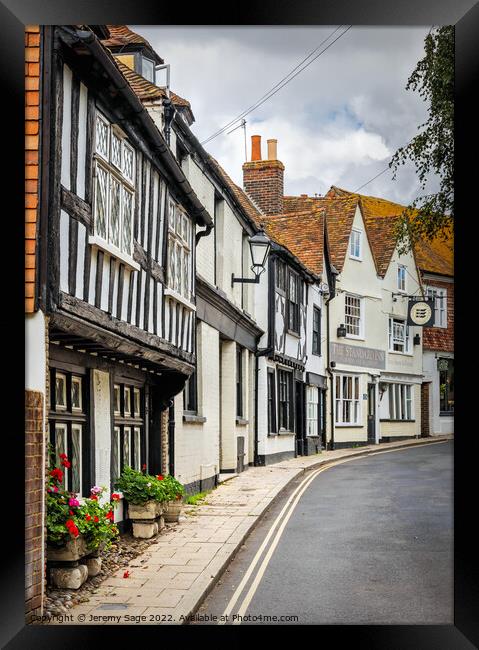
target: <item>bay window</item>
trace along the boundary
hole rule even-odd
[[[50,431],[50,441],[54,455],[54,463],[63,470],[63,487],[67,490],[80,496],[89,496],[89,488],[87,484],[88,468],[87,458],[83,458],[86,452],[85,447],[88,438],[87,395],[86,377],[59,369],[52,369],[50,374],[51,392],[49,419]],[[70,468],[61,467],[61,454],[66,454],[71,464]]]
[[[94,193],[93,210],[95,243],[99,243],[98,239],[114,248],[109,252],[120,252],[132,257],[133,239],[133,223],[135,188],[134,180],[135,174],[135,151],[127,141],[125,135],[118,126],[109,122],[101,113],[97,111],[95,126],[95,140],[93,170],[93,181]]]
[[[394,352],[411,353],[411,344],[410,329],[405,320],[389,317],[388,342],[388,347],[390,352]]]
[[[359,383],[360,377],[352,375],[336,375],[335,386],[335,423],[341,425],[360,425],[360,388]]]
[[[146,455],[145,425],[144,416],[144,390],[141,386],[118,382],[114,384],[113,397],[113,419],[114,423],[113,430],[111,466],[112,481],[114,482],[120,475],[126,465],[140,471],[145,461]]]
[[[188,301],[192,300],[192,284],[191,280],[192,268],[191,255],[192,245],[191,241],[193,229],[188,215],[170,198],[169,205],[169,216],[168,261],[168,287]]]
[[[408,384],[391,383],[388,387],[389,407],[389,416],[391,420],[412,420],[412,386]]]

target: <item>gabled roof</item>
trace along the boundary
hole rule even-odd
[[[209,159],[211,163],[220,177],[233,194],[245,213],[258,228],[263,221],[264,215],[245,192],[237,185],[234,182],[223,168],[218,162],[218,161],[208,154]]]
[[[263,216],[262,221],[269,236],[283,246],[290,250],[308,270],[319,276],[323,271],[324,235],[324,209],[316,207],[308,210],[286,214]]]
[[[148,41],[143,37],[129,29],[126,25],[107,25],[109,33],[109,37],[101,41],[104,46],[109,48],[113,52],[118,53],[120,49],[126,53],[132,50],[135,46],[139,46],[148,50],[158,64],[163,64],[164,60],[159,56]]]
[[[122,73],[136,94],[143,102],[161,99],[167,96],[166,89],[155,85],[143,77],[114,57],[115,62]],[[174,105],[191,109],[190,103],[186,100],[170,90],[170,98]]]
[[[404,211],[406,206],[385,199],[363,195],[332,186],[327,195],[333,197],[355,197],[359,199],[363,215],[369,234],[375,261],[380,275],[384,276],[395,248],[394,229],[397,220]],[[453,249],[453,234],[451,230],[444,232],[444,237],[439,236],[431,241],[422,240],[417,243],[414,251],[418,267],[424,272],[435,273],[450,276],[454,276]]]

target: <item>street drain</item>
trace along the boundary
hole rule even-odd
[[[126,603],[104,603],[97,607],[97,609],[104,610],[106,610],[127,609],[129,605]]]

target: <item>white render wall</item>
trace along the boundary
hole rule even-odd
[[[216,330],[200,320],[197,325],[198,399],[198,415],[206,418],[206,422],[183,422],[183,391],[175,397],[175,475],[181,483],[187,484],[213,477],[219,473],[220,404],[219,373],[219,335]]]

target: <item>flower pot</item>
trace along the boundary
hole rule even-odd
[[[181,513],[183,505],[182,500],[174,500],[168,501],[165,505],[164,514],[164,518],[165,522],[170,523],[177,522],[179,521],[179,517]]]
[[[150,500],[145,503],[140,505],[132,504],[128,504],[128,515],[130,519],[135,520],[153,520],[157,518],[158,501]]]
[[[78,537],[70,540],[65,545],[58,547],[49,544],[47,547],[47,559],[50,561],[66,561],[68,562],[77,561],[83,557],[90,554],[92,552],[88,549],[84,536],[80,535]]]

